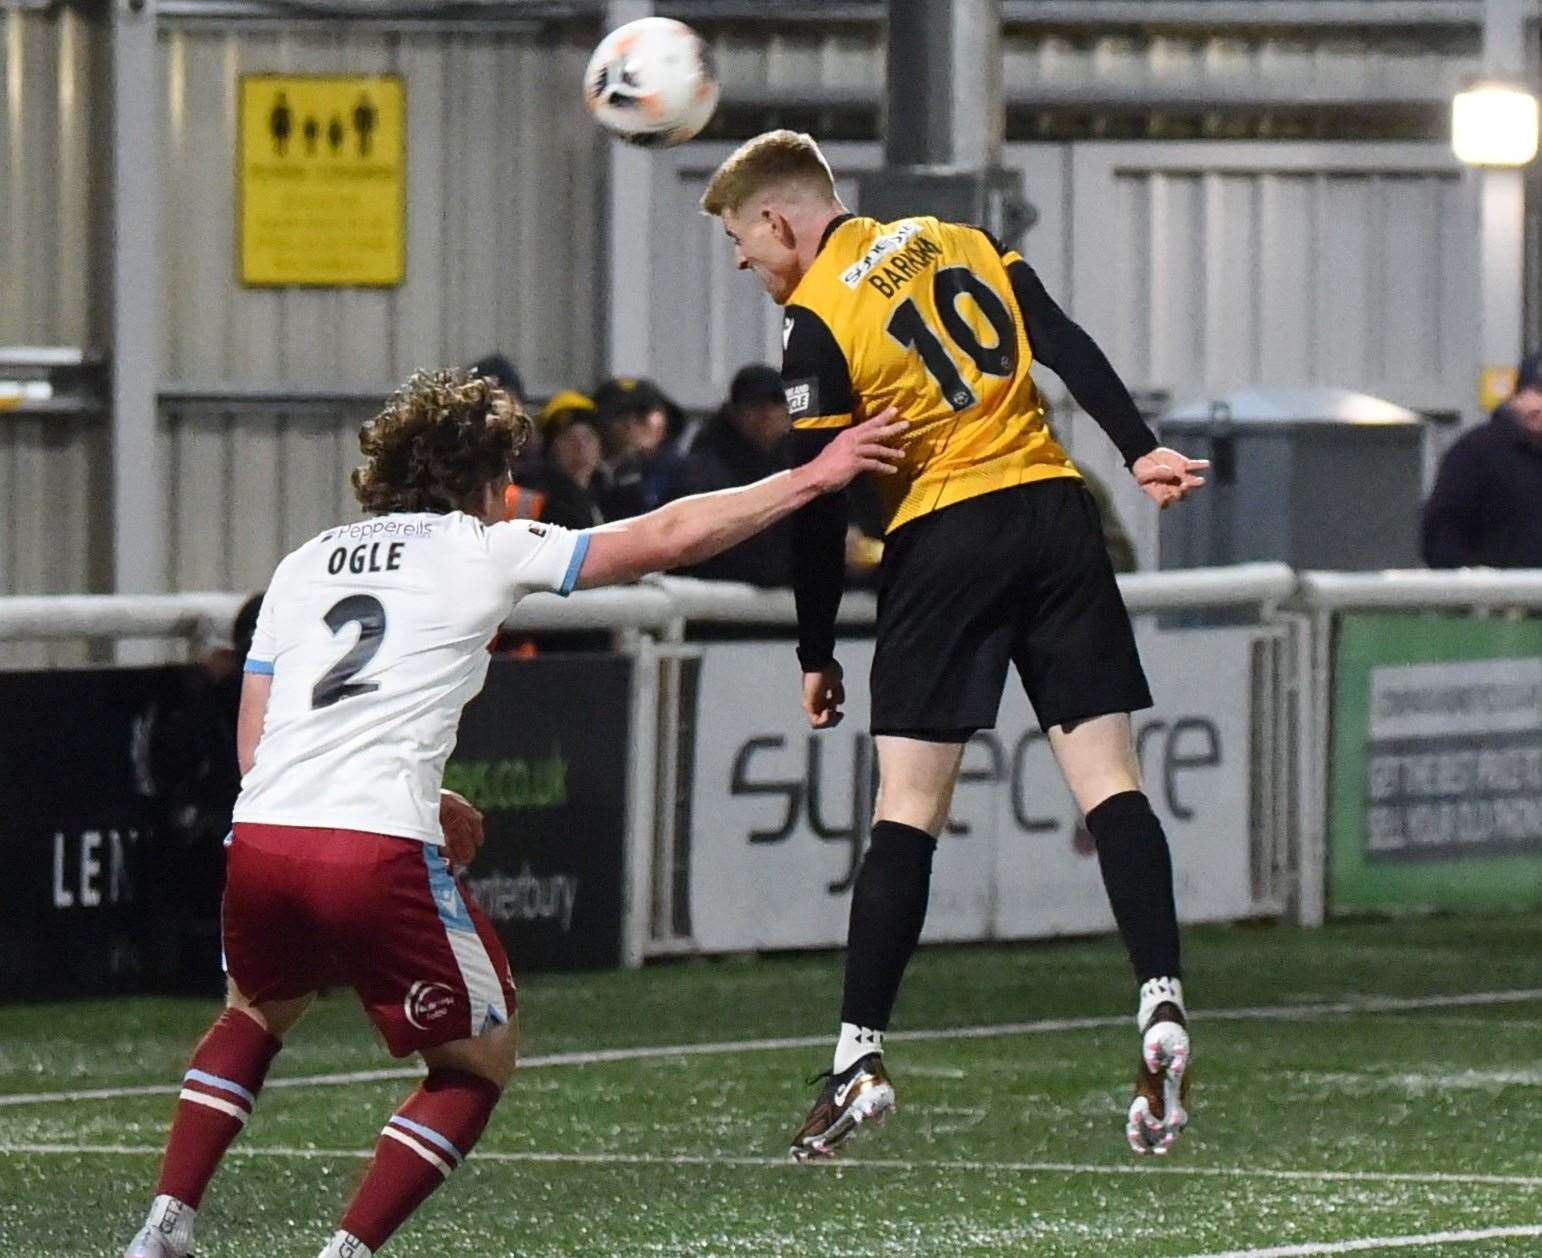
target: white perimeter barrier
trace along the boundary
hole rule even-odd
[[[786,631],[796,623],[791,593],[660,577],[633,587],[528,598],[507,624],[512,631],[609,630],[637,661],[629,832],[630,959],[670,951],[823,945],[843,938],[847,887],[865,834],[874,766],[865,728],[867,641],[848,642],[840,651],[853,685],[847,724],[829,735],[811,736],[796,707],[796,672]],[[1180,910],[1188,921],[1286,913],[1310,925],[1322,921],[1331,667],[1336,616],[1348,610],[1542,610],[1542,572],[1296,573],[1282,564],[1127,575],[1119,581],[1137,626],[1157,705],[1136,720],[1148,791],[1174,838]],[[1104,929],[1110,924],[1090,852],[1021,690],[1010,683],[996,729],[969,746],[950,830],[941,842],[928,939],[1020,938]],[[178,655],[224,639],[243,594],[0,597],[0,641],[158,640]],[[765,626],[775,641],[685,643],[692,623]],[[843,601],[841,623],[859,631],[875,618],[873,596],[856,592]]]

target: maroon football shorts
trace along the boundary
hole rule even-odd
[[[440,847],[410,839],[349,830],[237,823],[229,850],[222,926],[227,975],[250,1002],[292,999],[329,985],[351,984],[394,1057],[481,1034],[515,1016],[515,990],[506,954],[485,913],[456,881]]]

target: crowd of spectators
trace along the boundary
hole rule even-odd
[[[765,364],[746,365],[733,378],[726,398],[711,416],[693,419],[652,380],[621,376],[604,381],[589,394],[563,389],[537,408],[526,394],[519,373],[504,357],[493,355],[472,364],[471,371],[495,378],[518,397],[536,422],[532,440],[518,461],[507,505],[510,517],[534,518],[577,529],[638,515],[680,496],[745,485],[788,466],[787,446],[791,425],[779,371]],[[686,575],[743,582],[767,588],[789,585],[789,527],[785,522],[722,554]],[[870,579],[882,554],[875,506],[860,490],[855,496],[847,549],[849,574],[855,584]]]

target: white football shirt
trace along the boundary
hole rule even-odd
[[[489,663],[488,645],[517,600],[534,590],[567,594],[574,588],[589,543],[587,534],[525,519],[488,525],[460,512],[448,514],[392,514],[327,530],[285,557],[277,567],[261,607],[246,670],[273,677],[263,732],[234,811],[235,822],[362,830],[442,844],[438,801],[445,763],[454,749],[462,707],[482,689]]]

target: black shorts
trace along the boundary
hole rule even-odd
[[[880,575],[876,647],[871,678],[872,732],[962,742],[976,730],[994,726],[1010,659],[1016,668],[1043,730],[1105,714],[1146,709],[1152,702],[1126,610],[1104,545],[1097,504],[1079,479],[1061,477],[1039,481],[967,499],[904,525],[887,539]]]

